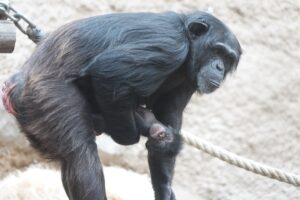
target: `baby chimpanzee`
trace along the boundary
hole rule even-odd
[[[174,156],[178,154],[180,150],[181,149],[177,147],[182,145],[181,140],[182,140],[181,136],[177,133],[176,133],[172,127],[167,127],[156,119],[153,113],[149,110],[145,108],[141,107],[139,107],[136,112],[135,115],[138,124],[140,125],[139,130],[140,133],[146,133],[143,135],[148,136],[148,140],[146,144],[146,146],[150,154],[156,152],[156,155],[159,155],[163,157],[164,155],[168,155],[169,156],[173,154]]]

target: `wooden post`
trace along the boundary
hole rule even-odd
[[[3,13],[1,14],[0,12],[0,53],[10,53],[14,50],[16,39],[16,29],[13,23],[13,22],[7,20],[4,14]],[[0,3],[2,3],[6,3],[4,4],[8,5],[8,0],[0,0]],[[1,4],[0,5],[0,9],[4,7],[1,7]]]

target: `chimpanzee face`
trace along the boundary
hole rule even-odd
[[[188,26],[191,41],[190,56],[189,73],[196,85],[199,92],[202,93],[211,93],[220,87],[226,76],[229,72],[233,72],[236,68],[238,64],[241,53],[241,49],[238,41],[231,31],[220,21],[208,14],[204,14],[203,18],[192,21]]]

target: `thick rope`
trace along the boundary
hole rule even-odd
[[[282,170],[271,167],[243,157],[239,156],[220,147],[214,145],[195,136],[182,131],[182,136],[185,142],[186,143],[192,146],[224,161],[230,164],[252,172],[267,177],[296,186],[296,187],[300,187],[300,176],[282,171]]]

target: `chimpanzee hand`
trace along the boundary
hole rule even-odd
[[[153,152],[157,152],[161,154],[172,154],[176,155],[180,150],[181,149],[177,147],[181,145],[181,138],[179,134],[171,127],[170,126],[168,127],[163,124],[156,119],[153,113],[149,110],[145,108],[141,107],[140,107],[136,109],[135,117],[137,126],[141,134],[148,137],[148,140],[146,144],[148,151]]]

